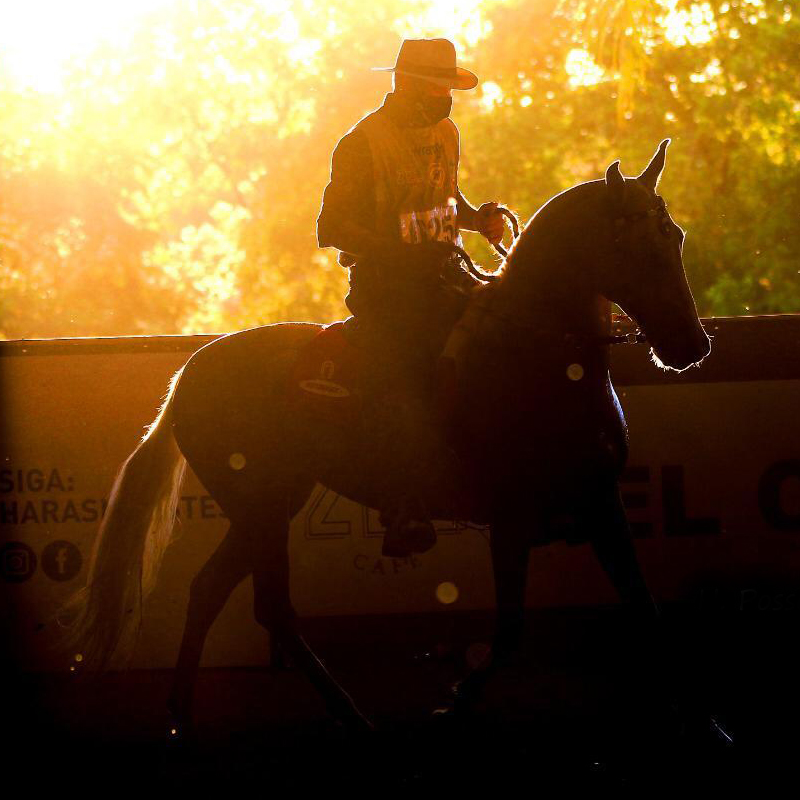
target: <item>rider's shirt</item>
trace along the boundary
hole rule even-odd
[[[448,117],[431,126],[416,127],[398,124],[389,102],[393,95],[388,95],[383,106],[365,117],[339,141],[332,160],[331,181],[325,191],[320,219],[325,215],[346,215],[381,236],[414,244],[425,240],[448,241],[461,244],[457,221],[459,138],[455,124]],[[339,262],[349,267],[354,259],[347,254],[341,254]]]
[[[378,232],[414,244],[427,240],[455,242],[458,237],[457,222],[457,200],[458,132],[453,122],[448,117],[434,125],[422,127],[398,127],[388,114],[376,112],[363,119],[359,126],[366,136],[371,155],[376,197],[376,227]]]

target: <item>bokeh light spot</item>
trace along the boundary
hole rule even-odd
[[[573,381],[578,381],[582,379],[584,375],[584,369],[581,365],[577,363],[573,363],[568,366],[566,373],[569,379]]]
[[[229,459],[229,464],[231,468],[235,470],[239,470],[243,469],[246,463],[246,457],[241,453],[232,453]]]
[[[459,591],[457,586],[451,582],[441,582],[436,588],[436,597],[439,602],[446,605],[456,602],[459,596]]]

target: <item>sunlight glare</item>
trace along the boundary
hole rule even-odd
[[[411,38],[432,37],[443,37],[451,39],[458,47],[462,45],[474,46],[490,29],[490,24],[483,17],[480,10],[482,5],[486,5],[484,0],[430,0],[425,6],[425,10],[408,18],[401,26],[398,32],[403,36]]]
[[[480,103],[485,111],[490,112],[494,106],[502,103],[503,99],[503,92],[500,86],[496,83],[492,81],[483,81],[480,87],[481,95]]]
[[[68,4],[60,0],[26,0],[5,8],[0,33],[0,74],[7,74],[16,85],[45,93],[54,93],[62,90],[62,79],[65,67],[70,60],[91,49],[102,41],[118,41],[124,37],[132,21],[175,0],[138,0],[133,5],[105,0],[74,0]]]
[[[140,0],[130,4],[107,0],[74,0],[71,4],[59,0],[28,0],[5,9],[0,30],[0,76],[8,79],[18,87],[51,94],[64,92],[63,80],[70,62],[90,52],[101,43],[122,45],[137,21],[155,12],[179,7],[184,0]],[[459,49],[476,44],[491,28],[481,13],[482,0],[431,0],[418,6],[419,12],[397,21],[396,30],[404,37],[450,37]],[[322,45],[322,40],[303,37],[300,14],[314,14],[313,4],[302,4],[286,0],[252,0],[276,18],[274,38],[292,46],[289,56],[299,62],[311,60]],[[323,38],[336,38],[335,25],[323,33]],[[242,21],[246,24],[246,13]]]
[[[662,22],[667,40],[676,46],[705,44],[709,42],[717,29],[712,8],[709,2],[693,4],[687,9],[677,9],[677,0],[669,0],[666,4],[667,12],[664,16]]]
[[[580,49],[573,49],[568,53],[564,68],[569,76],[569,84],[574,87],[595,85],[603,79],[604,71],[600,66],[598,66],[592,57],[586,50]]]

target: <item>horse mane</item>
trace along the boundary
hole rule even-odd
[[[605,187],[605,180],[599,179],[577,184],[555,195],[545,202],[532,216],[525,225],[520,234],[510,248],[507,256],[497,273],[498,280],[502,280],[509,274],[516,272],[519,264],[527,262],[536,246],[537,234],[541,231],[543,226],[551,224],[554,217],[561,214],[568,203],[578,205],[578,201],[583,199],[590,201],[601,183]]]

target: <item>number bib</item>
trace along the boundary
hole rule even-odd
[[[401,213],[399,217],[399,226],[400,236],[403,241],[410,244],[417,244],[427,241],[440,241],[458,244],[460,247],[461,241],[458,233],[456,220],[457,208],[454,201],[444,206],[440,206],[424,211],[413,211]]]

